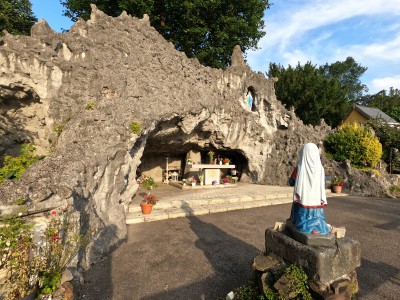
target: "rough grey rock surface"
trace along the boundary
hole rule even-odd
[[[67,33],[55,33],[43,19],[31,28],[31,36],[14,36],[6,34],[0,42],[0,154],[15,154],[22,143],[35,143],[42,154],[48,153],[46,158],[31,166],[18,182],[5,181],[0,187],[1,204],[12,204],[17,198],[24,198],[29,211],[46,210],[68,203],[81,213],[82,233],[91,228],[94,242],[89,245],[86,257],[82,259],[83,266],[96,261],[126,236],[125,209],[138,188],[135,178],[145,150],[149,156],[210,147],[238,152],[249,162],[243,180],[274,185],[286,185],[292,167],[296,164],[299,145],[309,141],[319,144],[330,129],[323,121],[318,127],[305,126],[296,116],[293,110],[288,110],[276,99],[274,87],[275,78],[268,79],[261,73],[254,73],[245,63],[239,47],[233,50],[231,66],[225,70],[214,69],[200,65],[197,59],[188,59],[184,53],[178,51],[151,27],[147,15],[140,20],[124,13],[115,18],[106,15],[93,5],[90,21],[77,21]],[[128,128],[134,120],[142,124],[141,133],[133,134]],[[245,104],[248,90],[254,93],[254,104],[251,109]],[[93,104],[93,109],[86,109],[87,104]]]
[[[291,263],[295,264],[304,270],[310,279],[314,280],[324,285],[329,285],[330,283],[345,277],[354,271],[361,265],[361,248],[359,242],[349,238],[345,238],[337,239],[337,243],[335,247],[314,247],[302,244],[296,241],[285,234],[272,229],[266,229],[265,236],[266,255],[273,255],[287,263]]]

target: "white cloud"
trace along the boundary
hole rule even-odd
[[[279,63],[285,66],[289,64],[295,66],[299,62],[304,65],[308,60],[317,65],[345,60],[349,56],[353,57],[357,62],[368,69],[361,81],[368,86],[371,94],[384,89],[388,90],[392,86],[399,86],[400,70],[400,0],[339,0],[335,1],[317,0],[302,1],[294,0],[284,0],[273,5],[266,12],[265,20],[266,24],[266,35],[259,43],[260,50],[247,52],[247,63],[256,71],[267,71],[269,62]]]
[[[286,1],[285,10],[279,18],[274,18],[273,13],[274,5],[266,14],[267,34],[260,42],[260,47],[275,45],[279,44],[281,50],[285,49],[291,40],[301,38],[305,32],[342,21],[356,16],[385,14],[387,13],[400,15],[400,0],[355,0],[351,1],[345,0],[330,1],[322,0],[315,0],[313,1],[301,2],[297,5],[290,1]],[[272,19],[270,25],[268,18],[270,12]]]
[[[397,76],[390,77],[376,78],[371,81],[370,94],[373,94],[378,92],[384,89],[388,91],[390,87],[400,89],[400,75],[395,75]]]
[[[358,45],[354,46],[352,52],[357,53],[360,55],[369,59],[376,59],[392,61],[396,61],[400,59],[400,35],[393,37],[393,39],[388,41],[385,43],[375,43],[368,45]]]

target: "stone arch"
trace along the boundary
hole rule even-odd
[[[176,117],[167,121],[161,121],[149,135],[146,141],[141,159],[140,165],[138,166],[137,175],[144,173],[152,177],[158,182],[163,182],[168,174],[165,174],[166,164],[168,159],[169,170],[176,170],[179,174],[179,180],[185,177],[185,169],[188,153],[196,153],[196,158],[195,163],[209,164],[208,152],[211,150],[215,152],[215,158],[218,155],[231,159],[233,163],[237,166],[237,170],[242,175],[243,181],[248,181],[249,177],[249,171],[248,160],[242,149],[232,148],[228,145],[213,143],[213,139],[214,133],[203,129],[201,121],[190,133],[184,133],[180,126],[182,122],[182,117]]]

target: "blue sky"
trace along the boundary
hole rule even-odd
[[[271,61],[286,66],[291,65],[304,64],[309,61],[316,65],[330,64],[339,61],[343,61],[349,56],[353,57],[357,62],[368,69],[360,80],[368,86],[370,95],[391,87],[400,89],[400,0],[337,0],[333,1],[319,0],[270,0],[273,6],[265,12],[266,36],[258,42],[261,49],[247,52],[247,61],[250,67],[255,71],[267,72]],[[33,11],[39,19],[45,19],[54,30],[69,29],[73,23],[67,18],[62,16],[63,7],[59,4],[59,0],[31,0]]]

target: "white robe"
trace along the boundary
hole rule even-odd
[[[297,174],[293,196],[293,200],[302,206],[308,208],[313,208],[322,207],[327,205],[325,186],[325,173],[321,161],[318,147],[312,143],[308,143],[303,145],[300,151],[300,158],[298,164]]]

